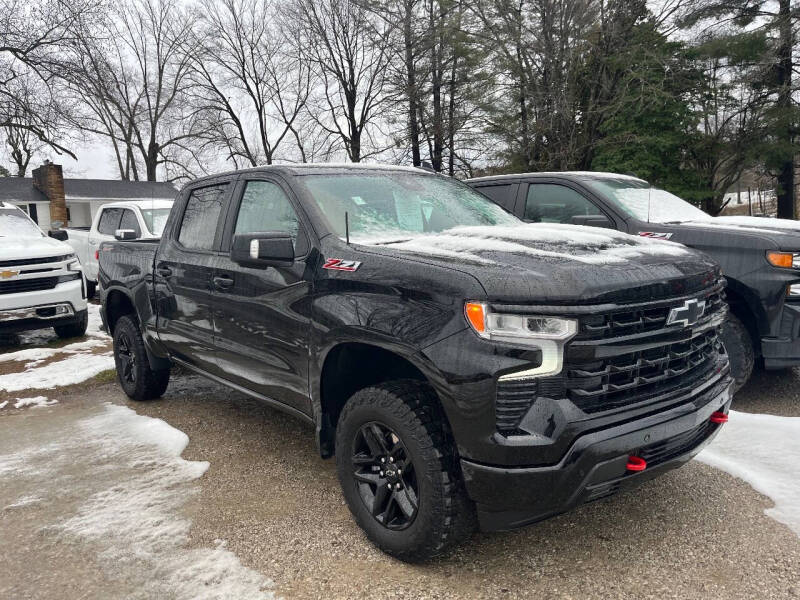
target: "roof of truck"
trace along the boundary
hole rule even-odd
[[[562,171],[558,172],[529,172],[512,174],[494,175],[468,179],[467,182],[473,182],[488,181],[510,179],[533,178],[558,177],[595,178],[626,179],[640,181],[645,181],[640,178],[635,176],[624,174],[605,172],[583,171]]]

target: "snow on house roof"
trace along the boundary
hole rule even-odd
[[[65,178],[64,182],[66,199],[76,201],[120,201],[161,199],[168,200],[173,200],[178,190],[172,183],[158,182],[91,179],[77,179]],[[29,203],[34,202],[47,202],[48,198],[33,186],[33,178],[5,177],[0,179],[0,201],[8,201]]]

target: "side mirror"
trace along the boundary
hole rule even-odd
[[[578,215],[571,217],[570,224],[589,226],[607,228],[615,229],[616,228],[610,219],[603,215]]]
[[[290,234],[283,232],[259,232],[257,233],[238,234],[234,235],[231,251],[231,260],[243,266],[255,268],[265,268],[269,266],[288,266],[294,261],[295,255],[293,242]]]
[[[48,231],[48,236],[54,239],[61,241],[68,241],[68,231],[57,229],[59,230],[52,230]]]
[[[121,241],[129,241],[137,239],[137,236],[135,231],[131,229],[117,229],[114,235],[115,239]]]

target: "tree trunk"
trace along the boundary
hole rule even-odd
[[[418,113],[418,95],[416,77],[416,68],[414,63],[412,29],[413,8],[414,0],[406,0],[405,5],[405,10],[403,26],[404,30],[405,59],[407,75],[408,121],[410,142],[413,166],[417,167],[421,165]]]
[[[790,116],[792,109],[792,65],[793,36],[790,9],[790,0],[780,0],[779,7],[779,21],[780,43],[778,51],[778,59],[777,72],[779,89],[777,102],[780,118],[787,122],[780,124],[781,130],[778,135],[787,149],[787,154],[784,158],[778,173],[777,214],[779,218],[793,219],[795,215],[794,190],[794,158],[791,150],[793,139],[792,130],[793,120]]]

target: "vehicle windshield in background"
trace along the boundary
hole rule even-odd
[[[302,181],[327,220],[331,230],[341,238],[345,238],[345,212],[348,216],[350,239],[364,243],[386,243],[413,238],[426,233],[438,233],[458,226],[513,225],[521,223],[518,219],[467,186],[456,181],[438,177],[401,172],[386,172],[378,174],[310,175],[302,177]]]
[[[602,178],[592,178],[585,180],[588,186],[614,204],[625,214],[642,221],[656,223],[708,220],[712,218],[703,211],[677,196],[667,191],[651,187],[647,182],[628,179]]]
[[[10,210],[0,210],[0,237],[21,238],[37,238],[44,237],[43,232],[23,212],[17,209]]]
[[[147,228],[152,235],[161,236],[169,215],[171,208],[155,208],[153,209],[142,209],[141,213]]]

